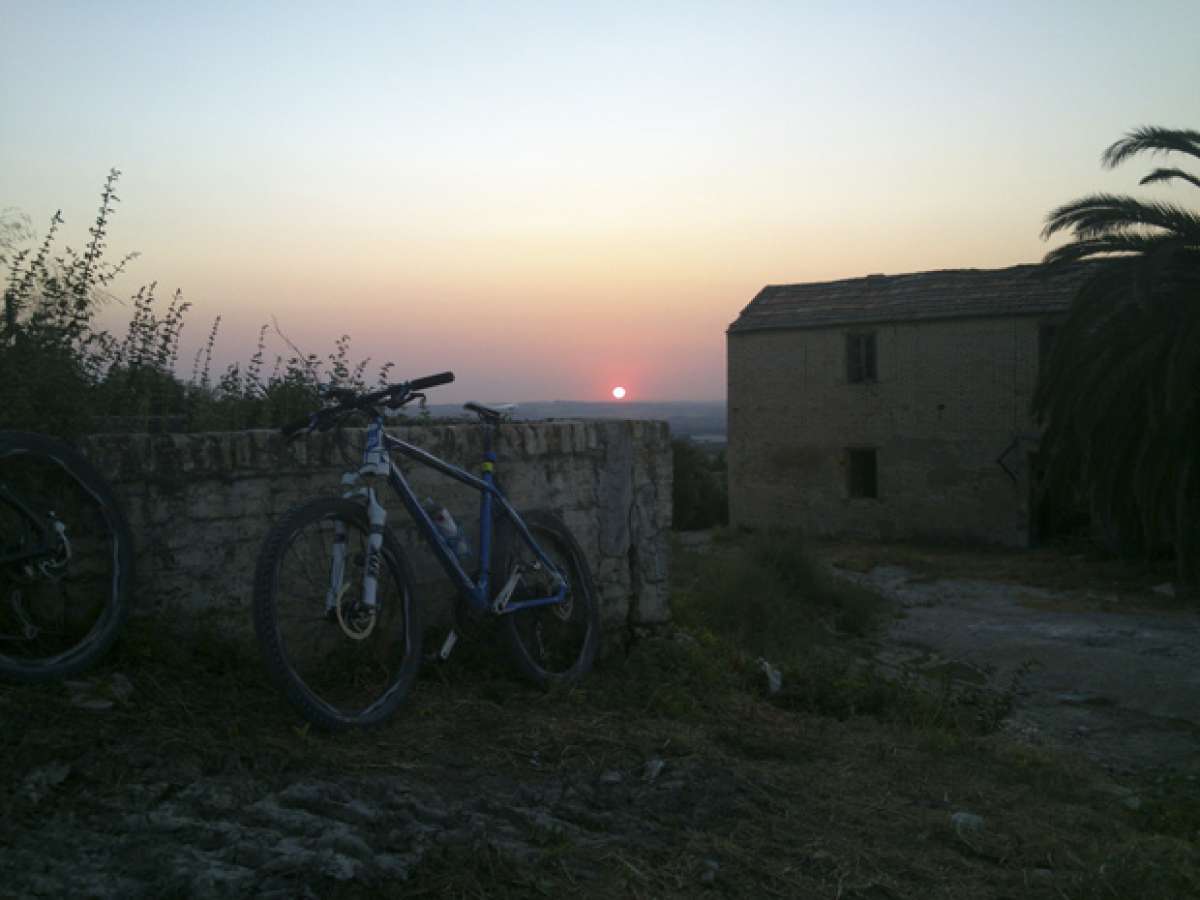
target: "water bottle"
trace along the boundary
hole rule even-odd
[[[466,536],[446,508],[437,504],[431,498],[426,498],[424,504],[425,509],[443,537],[461,562],[465,562],[471,555],[471,548]]]

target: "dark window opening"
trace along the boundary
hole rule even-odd
[[[877,498],[877,458],[875,449],[860,449],[847,449],[848,465],[848,490],[850,498]]]
[[[849,383],[877,382],[876,353],[875,333],[851,333],[846,335],[847,367],[847,379]]]

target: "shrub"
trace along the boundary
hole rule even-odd
[[[686,570],[677,571],[681,588],[672,605],[677,621],[695,630],[713,632],[744,651],[782,661],[800,653],[830,631],[860,635],[869,632],[883,607],[883,601],[871,592],[836,579],[806,552],[799,532],[776,530],[737,535],[732,541],[723,541],[721,551],[704,555],[689,578]]]
[[[678,530],[696,530],[726,524],[728,520],[728,499],[723,476],[725,466],[723,454],[711,462],[696,446],[686,439],[674,439],[672,445],[674,478],[672,490],[673,512],[673,529]]]
[[[153,283],[140,289],[132,298],[131,316],[124,335],[118,338],[96,327],[96,312],[110,298],[105,290],[135,255],[127,255],[114,265],[106,261],[108,225],[119,200],[115,191],[120,172],[113,168],[102,190],[100,207],[83,252],[67,249],[56,257],[54,247],[63,220],[59,212],[52,217],[46,237],[33,249],[16,249],[31,237],[26,220],[11,213],[0,214],[0,263],[8,267],[0,332],[0,428],[25,428],[69,437],[86,431],[122,429],[223,430],[276,426],[295,419],[319,405],[322,382],[362,390],[369,360],[351,363],[349,336],[340,337],[326,360],[300,351],[275,328],[291,353],[276,356],[272,372],[264,378],[268,325],[261,328],[257,350],[247,365],[232,364],[213,382],[210,368],[221,317],[217,317],[194,360],[190,382],[176,375],[182,330],[190,305],[177,290],[163,311]],[[391,363],[380,369],[379,380],[385,382]]]
[[[678,554],[675,568],[676,588],[672,604],[675,621],[702,641],[719,643],[742,677],[760,686],[764,678],[757,658],[762,657],[781,670],[783,690],[771,698],[777,706],[837,719],[864,715],[939,734],[956,743],[961,735],[993,733],[1009,712],[1019,683],[1019,673],[1007,688],[999,690],[953,679],[947,674],[936,677],[871,660],[869,648],[843,640],[869,635],[887,609],[886,601],[870,591],[836,578],[806,551],[802,538],[796,531],[776,530],[759,532],[720,532],[707,554]]]

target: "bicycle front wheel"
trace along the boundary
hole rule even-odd
[[[504,632],[518,670],[541,688],[574,683],[590,671],[598,649],[600,628],[598,602],[587,561],[576,540],[563,522],[550,512],[534,511],[520,514],[534,540],[566,580],[566,597],[563,603],[534,607],[502,615]],[[553,596],[558,590],[558,581],[542,563],[511,521],[505,517],[497,525],[496,553],[500,562],[493,575],[494,587],[500,590],[516,573],[517,583],[509,602]]]
[[[110,648],[126,618],[133,563],[132,540],[127,522],[102,475],[77,451],[58,439],[27,432],[0,432],[0,676],[16,682],[41,682],[71,676],[93,664]]]
[[[331,730],[381,723],[394,713],[410,690],[420,664],[421,630],[406,559],[393,533],[386,528],[376,564],[370,561],[368,551],[369,524],[365,507],[351,500],[317,499],[290,511],[270,532],[263,545],[256,567],[254,605],[256,631],[267,669],[293,705],[314,725]],[[364,603],[363,587],[368,568],[376,571],[377,589],[374,607]]]

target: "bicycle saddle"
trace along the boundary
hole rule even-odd
[[[475,402],[469,402],[463,405],[465,409],[475,413],[484,419],[493,422],[498,422],[504,417],[512,412],[516,408],[515,404],[504,404],[493,407],[489,407]]]

